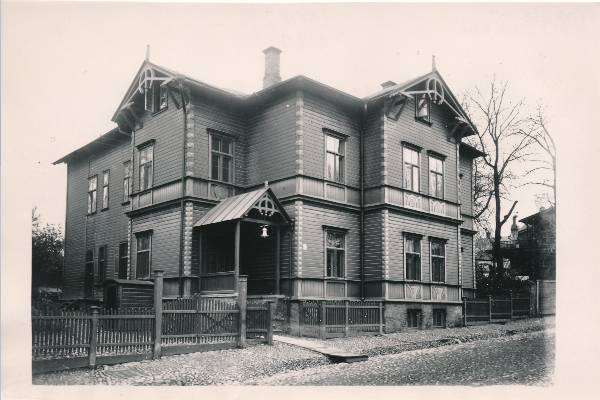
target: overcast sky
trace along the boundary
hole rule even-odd
[[[573,151],[573,140],[589,137],[591,125],[597,127],[598,111],[592,111],[591,104],[598,104],[598,7],[594,5],[382,5],[204,5],[114,4],[62,4],[4,5],[2,15],[3,177],[26,184],[3,193],[24,208],[37,205],[44,221],[65,224],[66,165],[53,166],[52,162],[109,130],[114,126],[110,119],[144,58],[146,43],[151,45],[151,61],[215,85],[250,93],[261,88],[264,64],[263,49],[272,44],[282,49],[282,79],[302,74],[359,97],[374,93],[385,80],[403,81],[431,70],[431,55],[436,54],[438,69],[457,96],[476,85],[485,86],[493,75],[510,82],[510,96],[514,99],[525,98],[532,107],[541,102],[546,106],[551,131],[559,145],[559,154]],[[519,201],[518,211],[521,218],[537,210],[533,197],[539,188],[513,191],[512,198]],[[575,165],[562,165],[560,173],[572,178]],[[597,144],[589,143],[588,149],[599,155]]]

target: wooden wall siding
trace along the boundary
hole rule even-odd
[[[335,209],[305,203],[303,206],[303,219],[302,244],[307,247],[303,252],[303,264],[302,277],[322,278],[326,275],[324,245],[324,232],[323,225],[346,230],[346,262],[345,266],[346,272],[346,277],[350,279],[360,279],[359,250],[359,217],[358,213],[337,210]]]
[[[303,135],[303,168],[306,175],[322,179],[324,178],[325,166],[324,156],[325,152],[324,127],[348,136],[345,142],[345,183],[355,187],[359,187],[359,150],[360,152],[358,115],[351,115],[334,104],[310,94],[304,92]]]
[[[179,198],[181,194],[181,181],[178,180],[143,193],[132,196],[132,208],[137,209]]]
[[[97,259],[99,246],[106,246],[107,250],[105,265],[107,278],[115,276],[115,257],[118,253],[119,242],[127,241],[127,228],[128,218],[123,214],[128,206],[122,204],[123,193],[122,188],[123,170],[122,163],[129,158],[130,141],[125,137],[120,146],[97,152],[93,157],[69,163],[67,170],[68,188],[67,199],[65,265],[64,279],[65,293],[66,298],[83,297],[85,255],[86,249],[94,249],[95,265],[95,283],[99,283],[98,278]],[[97,210],[95,214],[86,217],[87,213],[87,193],[88,177],[98,175],[97,198]],[[102,211],[102,175],[104,170],[109,170],[109,208]],[[102,293],[102,288],[98,286],[95,290],[95,295],[101,299]]]
[[[320,197],[324,197],[324,185],[322,180],[312,179],[313,178],[302,177],[302,193],[311,196]]]
[[[85,222],[87,209],[88,167],[87,162],[82,160],[69,163],[67,167],[67,190],[65,232],[64,284],[64,298],[73,298],[83,296],[83,280],[85,256]]]
[[[300,297],[324,297],[324,285],[322,280],[313,280],[303,279],[299,281],[300,287]]]
[[[214,104],[210,104],[206,99],[195,97],[192,101],[191,115],[193,138],[192,136],[194,159],[194,176],[206,179],[210,178],[209,155],[210,151],[209,142],[209,134],[207,129],[212,129],[235,136],[235,159],[234,180],[235,184],[246,185],[248,173],[247,166],[248,147],[247,138],[245,131],[245,118],[237,112],[230,110],[225,107]]]
[[[456,182],[456,146],[448,137],[450,129],[446,127],[451,118],[439,105],[432,105],[431,110],[431,126],[415,120],[415,101],[409,101],[397,121],[385,117],[385,128],[388,140],[386,144],[386,159],[388,167],[388,184],[399,187],[403,187],[403,176],[402,141],[406,141],[422,148],[420,159],[420,193],[429,195],[429,162],[427,150],[432,150],[445,156],[444,167],[444,182],[445,186],[444,195],[445,199],[454,202],[458,202],[458,196]]]
[[[461,227],[464,228],[472,230],[474,229],[474,222],[473,217],[463,214],[462,213],[461,217],[463,221]]]
[[[472,188],[472,158],[462,155],[460,157],[460,171],[459,171],[462,175],[461,181],[460,194],[461,212],[468,215],[473,215],[472,204],[472,195],[473,197]]]
[[[463,287],[468,288],[474,288],[474,276],[473,243],[473,237],[469,235],[464,235],[464,233],[461,237],[462,254],[461,252],[462,260],[462,273]]]
[[[183,113],[182,109],[178,110],[172,104],[168,109],[153,116],[148,113],[143,117],[143,128],[135,132],[135,146],[142,144],[147,141],[154,139],[153,170],[153,185],[156,186],[181,178],[182,174],[183,144]],[[139,191],[139,152],[137,148],[134,149],[133,176],[133,183],[134,191]]]
[[[383,144],[381,139],[381,135],[383,130],[383,113],[381,108],[368,112],[364,135],[364,173],[365,187],[367,188],[378,185],[383,184]]]
[[[364,259],[364,276],[365,280],[370,280],[381,279],[383,276],[382,264],[383,266],[382,252],[383,216],[382,211],[376,211],[374,212],[366,213],[364,220],[364,246],[365,250]]]
[[[290,196],[296,193],[296,178],[291,178],[280,181],[269,183],[269,186],[276,196],[280,199],[284,197]]]
[[[402,299],[405,297],[404,290],[404,283],[394,282],[388,282],[388,298],[393,299]]]
[[[136,233],[146,231],[152,229],[151,266],[152,270],[160,269],[165,271],[165,277],[174,277],[179,276],[179,259],[181,227],[181,212],[179,204],[159,210],[152,211],[142,216],[133,217],[132,221],[133,233],[131,247],[131,269],[133,274],[135,274],[136,268],[136,260],[137,246]]]
[[[295,162],[296,158],[296,97],[294,95],[278,101],[249,115],[247,127],[248,176],[247,185],[257,185],[264,182],[293,176],[296,172]]]
[[[406,232],[423,235],[421,242],[421,265],[422,269],[421,277],[423,282],[430,282],[430,251],[429,238],[433,237],[447,239],[446,250],[446,284],[458,284],[458,263],[456,226],[446,223],[428,220],[406,215],[390,210],[389,215],[389,225],[390,279],[404,279],[404,238],[403,233]]]
[[[194,228],[192,235],[192,261],[191,276],[200,276],[200,229]],[[202,218],[212,207],[203,204],[193,203],[193,215],[192,226]]]

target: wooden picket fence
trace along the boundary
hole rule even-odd
[[[271,302],[254,300],[247,306],[245,277],[240,277],[240,296],[195,296],[189,298],[169,299],[155,298],[154,307],[143,307],[112,309],[105,310],[98,307],[91,307],[89,312],[64,312],[57,315],[32,315],[32,349],[33,373],[39,373],[57,370],[158,358],[162,356],[245,346],[248,338],[255,342],[272,343],[273,331]],[[162,292],[162,273],[155,277],[155,295]]]
[[[491,295],[486,298],[477,298],[473,299],[467,298],[463,299],[463,326],[492,323],[497,322],[503,322],[515,319],[531,317],[531,301],[530,297],[505,297],[495,298]]]
[[[383,334],[384,323],[383,318],[383,302],[379,301],[324,300],[310,300],[300,302],[300,336],[316,337],[324,339],[334,337],[361,335]]]

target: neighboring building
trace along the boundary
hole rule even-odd
[[[514,275],[526,277],[530,280],[556,280],[556,216],[555,207],[545,209],[543,208],[538,212],[519,220],[526,225],[518,230],[511,238],[511,242],[503,246],[503,253],[505,257],[510,260],[511,270]],[[514,223],[516,227],[516,220]]]
[[[110,283],[110,296],[119,295],[130,300],[145,294],[154,269],[165,271],[164,296],[234,292],[239,274],[248,275],[248,294],[288,300],[290,318],[297,318],[297,301],[304,299],[384,299],[387,330],[461,323],[461,296],[474,296],[472,192],[472,159],[482,154],[460,140],[474,133],[473,126],[437,70],[401,84],[386,82],[377,94],[361,99],[300,75],[282,82],[279,73],[279,49],[266,48],[266,66],[263,89],[249,96],[218,88],[146,61],[141,65],[112,119],[118,127],[57,161],[68,165],[65,267],[64,297],[103,300],[103,284]]]

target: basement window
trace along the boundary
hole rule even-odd
[[[445,328],[446,326],[446,310],[444,309],[434,309],[433,312],[433,326],[436,327],[441,328]]]
[[[420,328],[421,324],[422,314],[421,310],[417,309],[410,309],[408,310],[407,311],[407,327],[410,328]]]

